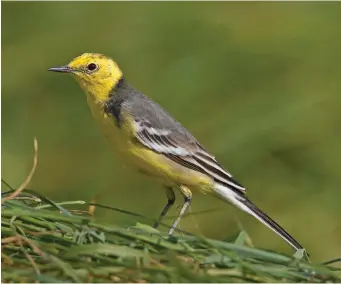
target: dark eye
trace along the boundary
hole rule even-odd
[[[97,67],[98,66],[94,63],[90,63],[87,65],[87,69],[90,71],[94,71]]]

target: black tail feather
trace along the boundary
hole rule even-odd
[[[258,219],[274,231],[285,240],[294,248],[297,250],[299,249],[303,249],[303,246],[299,243],[284,229],[276,222],[272,219],[264,212],[260,209],[248,199],[247,200],[246,196],[244,200],[239,200],[253,213],[252,215]]]

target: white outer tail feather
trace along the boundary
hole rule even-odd
[[[248,200],[247,199],[243,199],[243,196],[241,196],[225,186],[217,183],[215,183],[215,189],[217,194],[223,199],[227,201],[235,206],[240,209],[248,213],[253,216],[258,220],[269,228],[279,236],[283,239],[295,249],[297,250],[302,248],[298,243],[294,243],[284,235],[273,227],[272,225],[260,216],[258,215],[247,206],[243,203]]]

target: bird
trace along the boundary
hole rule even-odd
[[[140,172],[153,178],[159,182],[165,190],[167,198],[167,202],[154,226],[156,229],[175,201],[175,188],[181,191],[184,201],[178,216],[170,228],[168,234],[172,235],[189,206],[192,200],[192,192],[199,192],[216,197],[229,203],[252,216],[269,228],[288,243],[293,249],[298,250],[305,249],[290,234],[251,201],[246,194],[246,188],[239,183],[195,137],[163,108],[157,103],[133,87],[126,79],[117,63],[108,56],[98,53],[85,53],[71,60],[67,65],[49,68],[48,71],[65,73],[73,75],[85,93],[93,118],[98,121],[105,135],[126,163]]]

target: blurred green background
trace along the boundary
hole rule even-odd
[[[237,179],[248,188],[250,198],[283,226],[308,249],[316,262],[340,256],[341,240],[341,175],[341,3],[219,3],[93,2],[76,3],[56,2],[2,2],[2,177],[13,186],[19,186],[32,166],[33,136],[37,136],[39,144],[39,164],[30,187],[57,201],[70,200],[90,200],[96,195],[99,203],[115,206],[156,218],[165,204],[166,198],[162,188],[149,179],[133,173],[117,162],[113,153],[90,115],[83,92],[70,76],[46,72],[47,68],[66,64],[74,57],[86,52],[104,53],[117,61],[131,84],[160,103],[197,137]],[[191,212],[217,209],[213,212],[186,217],[181,223],[181,229],[224,240],[237,233],[241,227],[247,230],[256,246],[291,253],[290,247],[273,233],[251,217],[227,204],[204,195],[194,195]],[[96,216],[110,222],[131,225],[137,221],[133,218],[110,211],[96,210]],[[175,215],[177,211],[173,208],[170,215]]]

